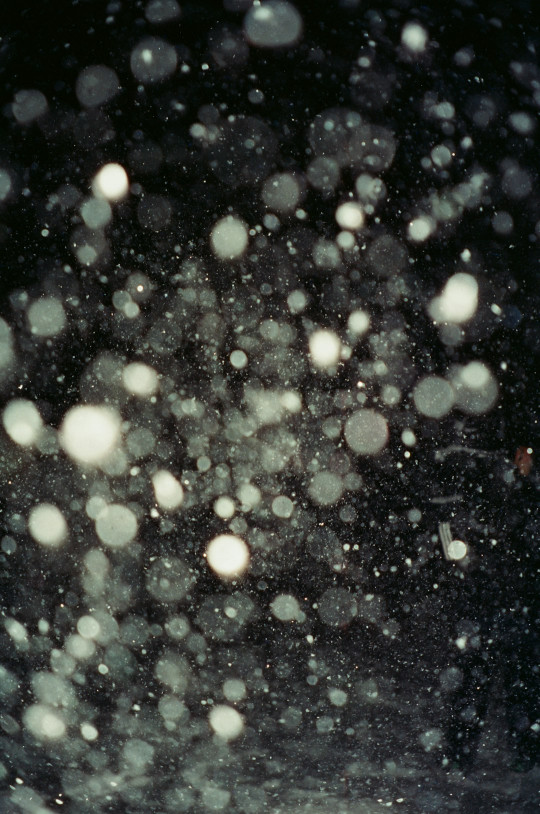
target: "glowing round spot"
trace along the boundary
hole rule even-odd
[[[66,322],[66,315],[61,301],[55,297],[42,297],[31,304],[28,310],[27,317],[30,328],[33,335],[45,338],[55,336],[60,333],[64,329]]]
[[[234,579],[242,575],[248,567],[249,563],[249,549],[245,541],[236,535],[228,534],[220,534],[209,542],[206,552],[206,557],[209,565],[216,574],[221,578],[225,580]]]
[[[119,414],[111,408],[103,406],[79,405],[70,409],[66,414],[60,428],[60,443],[67,454],[76,461],[85,464],[96,465],[105,461],[117,446],[120,439],[121,420]]]
[[[226,741],[230,741],[236,739],[242,732],[244,728],[244,720],[242,715],[235,709],[227,705],[214,705],[210,711],[208,720],[211,728],[220,738]]]
[[[179,507],[183,502],[184,492],[181,483],[169,472],[165,470],[160,470],[152,476],[152,482],[156,501],[161,508],[166,511],[173,511]]]
[[[248,231],[246,225],[240,218],[230,215],[221,219],[215,223],[211,231],[210,240],[212,250],[218,259],[227,260],[234,260],[242,256],[246,249],[248,244]]]
[[[133,395],[141,397],[147,397],[151,396],[157,392],[159,385],[158,375],[153,368],[143,363],[135,362],[127,365],[122,372],[122,381],[126,390]]]
[[[323,369],[335,366],[339,362],[341,351],[341,342],[338,336],[332,331],[325,329],[318,329],[312,333],[309,339],[309,350],[312,362],[317,367]]]
[[[57,740],[63,737],[66,732],[66,725],[62,717],[58,711],[44,704],[34,704],[26,708],[23,714],[23,721],[25,726],[35,738],[42,740]]]
[[[356,453],[362,455],[378,455],[387,444],[389,437],[388,425],[386,419],[379,413],[371,409],[360,409],[351,415],[346,422],[344,431],[346,443]]]
[[[454,405],[455,401],[455,395],[454,390],[450,383],[444,378],[437,376],[426,376],[416,385],[413,391],[413,399],[416,409],[425,416],[432,418],[439,419],[448,414]]]
[[[244,33],[249,43],[254,46],[264,48],[277,48],[291,46],[299,40],[302,34],[303,26],[303,21],[295,6],[285,0],[265,0],[265,2],[254,4],[248,11],[244,19]]]
[[[460,560],[464,558],[467,554],[468,550],[467,546],[465,542],[460,540],[453,540],[448,544],[447,551],[447,556],[449,560]]]
[[[365,218],[363,209],[358,203],[351,201],[342,204],[338,207],[335,213],[335,219],[340,228],[355,231],[359,230],[363,227]]]
[[[6,432],[13,441],[21,446],[30,446],[36,442],[41,432],[43,425],[42,419],[38,411],[33,402],[23,399],[14,399],[8,403],[3,412],[2,421]]]
[[[29,514],[28,525],[29,532],[36,542],[48,548],[57,548],[65,542],[68,534],[68,526],[63,514],[55,505],[48,503],[43,503],[34,507]]]
[[[118,201],[126,196],[129,188],[129,182],[127,174],[124,168],[119,163],[110,163],[103,166],[95,176],[92,183],[92,191],[96,197],[114,201]]]
[[[98,515],[95,522],[96,532],[98,536],[103,543],[111,548],[123,548],[135,538],[138,528],[138,524],[135,514],[127,507],[120,504],[112,504],[105,507]]]

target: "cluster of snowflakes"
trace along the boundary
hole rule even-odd
[[[3,451],[14,459],[13,480],[33,470],[40,487],[8,509],[8,532],[0,545],[7,561],[26,546],[40,562],[45,580],[61,568],[62,557],[76,564],[69,588],[62,587],[57,607],[33,629],[17,617],[5,616],[3,626],[21,659],[48,652],[48,665],[31,674],[32,701],[25,704],[20,723],[24,735],[68,762],[64,792],[82,801],[134,797],[167,751],[214,733],[213,751],[196,766],[231,759],[228,745],[258,725],[252,699],[265,694],[264,664],[236,664],[228,643],[241,641],[250,624],[266,613],[275,626],[297,626],[306,645],[308,684],[330,677],[315,655],[312,619],[338,631],[361,618],[393,638],[400,628],[386,613],[383,598],[336,584],[334,577],[346,569],[350,544],[317,534],[328,510],[349,528],[359,519],[354,498],[363,491],[362,461],[392,460],[401,470],[415,453],[418,423],[443,420],[453,412],[476,417],[492,411],[498,399],[497,372],[471,350],[469,359],[437,373],[419,369],[400,304],[414,302],[449,351],[464,344],[471,325],[479,337],[500,320],[504,306],[479,270],[479,260],[465,244],[442,286],[426,295],[415,288],[411,247],[428,244],[480,206],[494,178],[480,166],[411,205],[411,216],[398,236],[376,214],[387,195],[385,175],[391,170],[398,145],[396,135],[352,108],[338,107],[317,113],[307,128],[306,165],[293,170],[276,168],[277,138],[263,118],[225,114],[207,105],[190,126],[190,136],[220,183],[234,190],[258,187],[264,218],[250,222],[231,205],[200,226],[205,239],[188,251],[170,241],[166,285],[138,257],[104,308],[83,298],[85,278],[108,280],[117,209],[133,206],[138,227],[158,239],[174,225],[174,201],[167,195],[144,191],[144,163],[160,171],[165,158],[158,147],[135,148],[127,165],[111,162],[97,168],[84,191],[76,180],[50,192],[46,209],[77,216],[69,241],[73,259],[63,265],[68,295],[56,280],[39,297],[18,292],[18,307],[25,319],[18,329],[0,319],[0,375],[7,388],[16,385],[27,364],[18,331],[32,339],[36,355],[84,327],[93,309],[107,311],[118,348],[99,351],[82,372],[77,399],[53,427],[38,402],[12,396],[2,409]],[[213,37],[212,54],[218,68],[246,60],[250,49],[289,49],[302,41],[304,23],[298,10],[286,0],[250,4],[230,1],[231,11],[246,11],[242,29]],[[135,44],[128,59],[135,82],[150,92],[184,70],[174,43],[150,34]],[[291,567],[302,555],[327,568],[328,585],[314,601],[290,592],[266,593],[265,607],[249,587]],[[458,153],[473,149],[472,137],[453,140],[453,103],[426,93],[423,116],[440,122],[441,140],[423,160],[426,170],[450,174]],[[233,790],[193,769],[163,804],[167,811],[189,810],[195,800],[213,812],[228,808]],[[122,85],[114,68],[99,64],[81,70],[74,91],[83,110],[113,109]],[[90,672],[106,697],[117,686],[127,690],[140,668],[133,654],[151,664],[153,691],[111,712],[106,730],[104,712],[83,697]],[[328,682],[328,708],[315,723],[318,734],[331,732],[352,695],[366,702],[377,687]],[[14,97],[11,114],[20,128],[47,127],[50,103],[40,91],[21,89]],[[507,158],[497,182],[512,203],[529,196],[534,178],[516,162]],[[403,25],[399,47],[403,61],[422,60],[432,47],[428,30],[413,20]],[[148,25],[171,24],[181,16],[176,0],[150,0],[145,12]],[[334,221],[323,237],[310,224],[309,197],[334,202]],[[14,170],[0,166],[0,203],[7,208],[20,192]],[[213,687],[204,670],[210,646],[223,651],[221,685]],[[528,138],[537,125],[531,113],[516,110],[507,122],[516,134]],[[0,695],[8,701],[18,698],[18,681],[12,671],[0,666]],[[141,592],[162,611],[164,624],[153,623],[136,612]],[[473,124],[485,130],[494,114],[484,97],[474,110]],[[303,711],[291,705],[279,711],[279,725],[293,731]],[[441,731],[432,728],[417,735],[424,751],[440,748]],[[498,210],[492,228],[499,235],[512,234],[512,215]],[[323,307],[328,285],[332,312],[327,321],[307,278],[316,279]],[[201,507],[213,518],[211,527],[187,528]],[[465,48],[455,55],[456,70],[471,63],[475,55]],[[115,767],[106,758],[109,738],[120,739]],[[456,676],[448,672],[440,676],[442,691],[450,691]],[[168,540],[160,554],[159,543],[146,551],[149,534]],[[22,781],[12,797],[28,810]],[[129,579],[136,568],[142,581],[138,594]],[[79,594],[71,607],[64,590]],[[508,68],[519,77],[520,64]]]

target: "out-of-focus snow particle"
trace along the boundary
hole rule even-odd
[[[236,703],[243,700],[247,694],[246,686],[243,680],[236,678],[228,679],[223,682],[223,692],[225,699],[231,703]]]
[[[342,627],[349,624],[358,614],[358,606],[357,601],[353,594],[343,588],[328,588],[322,595],[318,601],[318,612],[321,619],[325,624],[334,627]]]
[[[93,615],[84,615],[77,620],[77,630],[80,636],[86,639],[95,639],[99,636],[101,629],[99,622]]]
[[[330,688],[328,691],[328,696],[330,701],[334,706],[341,707],[345,706],[347,702],[348,697],[347,693],[343,690],[336,688]]]
[[[468,552],[468,548],[465,542],[460,540],[451,540],[446,549],[446,554],[448,559],[457,561],[461,560],[465,558]]]
[[[433,299],[430,303],[428,309],[431,318],[436,322],[447,322],[459,324],[470,320],[477,310],[478,302],[478,283],[472,275],[464,272],[458,272],[448,279],[440,296]]]
[[[112,162],[105,165],[101,168],[95,176],[92,182],[92,190],[94,195],[99,198],[104,198],[110,201],[118,201],[124,198],[127,194],[129,187],[129,180],[125,169],[120,164]]]
[[[233,517],[235,513],[235,506],[234,502],[230,497],[226,496],[221,496],[215,501],[214,506],[214,511],[218,517],[224,520],[227,520]]]
[[[102,543],[112,548],[123,548],[135,538],[138,530],[138,525],[136,516],[129,508],[120,504],[110,504],[104,508],[97,517],[95,522],[96,532]]]
[[[436,224],[434,220],[431,217],[423,215],[412,220],[408,225],[407,233],[410,240],[417,242],[423,242],[431,236],[435,230]]]
[[[65,542],[68,534],[68,527],[64,516],[60,510],[54,505],[49,503],[42,503],[32,508],[30,512],[28,520],[28,528],[29,532],[35,541],[48,548],[57,548]]]
[[[145,16],[148,22],[155,25],[169,23],[179,18],[181,14],[181,10],[177,0],[150,0],[145,7]]]
[[[195,577],[187,564],[178,558],[170,556],[158,558],[153,562],[148,570],[146,581],[146,588],[153,598],[163,603],[178,602],[186,596],[195,581]]]
[[[335,218],[337,223],[340,228],[353,231],[359,230],[363,227],[365,218],[363,209],[359,204],[352,201],[348,201],[338,206],[335,213]]]
[[[122,381],[126,390],[133,395],[141,397],[149,397],[153,395],[157,392],[159,385],[158,375],[153,368],[143,363],[138,362],[134,362],[127,365],[122,372]]]
[[[237,350],[232,351],[229,358],[232,366],[236,369],[241,369],[245,368],[248,362],[248,358],[245,352],[242,350],[237,349]]]
[[[511,234],[514,228],[514,221],[511,214],[505,211],[499,211],[494,213],[491,220],[493,230],[498,234],[506,236]]]
[[[509,115],[509,123],[513,130],[521,135],[528,135],[533,132],[536,126],[535,120],[528,112],[518,111]]]
[[[208,545],[206,551],[206,555],[207,561],[211,569],[223,580],[233,580],[243,574],[249,566],[249,549],[245,541],[236,535],[228,534],[220,534],[211,540]]]
[[[246,249],[248,244],[248,232],[246,224],[239,218],[231,215],[227,215],[216,222],[212,228],[210,236],[210,241],[212,250],[218,259],[227,260],[233,260],[242,256]]]
[[[96,107],[103,105],[110,101],[120,91],[120,86],[117,74],[114,70],[104,65],[99,64],[85,67],[79,74],[76,81],[75,91],[79,102],[81,106],[89,108]]]
[[[10,370],[14,361],[15,357],[13,346],[13,339],[11,330],[9,326],[4,320],[0,318],[0,382],[3,378]]]
[[[360,409],[351,415],[346,421],[344,431],[345,439],[349,447],[356,453],[362,455],[376,455],[383,450],[389,440],[389,433],[387,421],[381,414],[372,409]]]
[[[172,651],[168,651],[157,661],[154,672],[156,679],[168,687],[175,693],[180,696],[184,694],[190,682],[191,672],[187,659],[177,653]]]
[[[0,203],[8,199],[8,198],[13,191],[13,180],[10,173],[4,168],[0,168]]]
[[[279,495],[272,501],[272,511],[274,515],[283,519],[287,519],[292,516],[294,509],[294,502],[288,497],[283,495]]]
[[[298,205],[302,191],[298,179],[291,173],[277,173],[267,178],[263,185],[261,196],[264,204],[271,209],[278,212],[286,214],[294,211]]]
[[[55,336],[63,330],[66,324],[66,316],[62,303],[57,297],[47,296],[34,301],[30,306],[27,313],[27,318],[30,329],[33,335],[45,338]]]
[[[244,728],[244,720],[242,715],[235,709],[227,705],[214,705],[210,711],[209,716],[209,723],[212,730],[222,739],[226,741],[231,741],[237,738],[242,732]]]
[[[422,53],[425,49],[429,40],[429,36],[428,33],[423,26],[416,22],[408,22],[403,28],[401,34],[401,42],[407,49],[413,53]]]
[[[128,771],[137,774],[142,774],[149,766],[153,761],[155,750],[154,746],[143,740],[138,738],[133,738],[125,742],[122,751],[122,758],[128,766]]]
[[[176,71],[178,59],[175,48],[169,43],[159,37],[147,37],[137,44],[131,53],[130,60],[131,70],[136,80],[144,84],[150,84],[162,82],[171,76]]]
[[[281,621],[302,621],[306,618],[304,613],[301,608],[297,598],[290,594],[279,594],[270,604],[271,611],[274,617]]]
[[[102,229],[109,224],[112,218],[112,210],[108,200],[92,197],[83,202],[80,208],[80,213],[87,227],[92,230],[97,230]]]
[[[23,722],[25,726],[36,739],[43,740],[57,740],[61,738],[65,735],[67,727],[63,718],[59,711],[44,704],[33,704],[26,708],[23,714]]]
[[[78,634],[73,634],[68,636],[65,642],[65,651],[75,659],[80,661],[84,661],[90,659],[95,654],[96,648],[95,644],[93,640],[84,638]]]
[[[291,313],[295,314],[300,313],[304,310],[307,304],[307,296],[303,291],[299,290],[295,290],[288,295],[287,300],[287,304],[289,309]]]
[[[156,500],[161,509],[165,511],[173,511],[178,508],[182,504],[184,496],[183,488],[180,482],[169,472],[165,470],[158,470],[152,477],[152,483]]]
[[[96,740],[99,734],[97,728],[93,725],[87,722],[83,722],[80,726],[81,737],[88,742],[92,742]]]
[[[451,382],[456,394],[456,404],[463,412],[471,414],[482,414],[488,412],[496,403],[498,395],[498,384],[491,371],[486,364],[480,361],[472,361],[464,366],[455,368],[451,373]]]
[[[330,330],[326,329],[318,329],[313,332],[309,338],[309,350],[312,361],[315,367],[322,369],[333,367],[337,364],[340,358],[341,350],[341,342],[337,334]]]
[[[413,391],[413,399],[416,409],[422,414],[430,418],[439,419],[448,414],[454,405],[455,401],[455,396],[454,389],[446,379],[433,375],[425,377],[417,383]]]
[[[97,465],[104,462],[108,458],[118,445],[121,437],[121,420],[117,411],[111,408],[99,405],[79,405],[72,408],[66,413],[60,428],[60,443],[65,452],[72,458],[82,464]]]
[[[368,313],[362,310],[356,310],[351,312],[349,316],[347,326],[349,331],[357,336],[361,336],[366,333],[370,325],[370,318]]]
[[[409,428],[407,428],[402,431],[401,437],[402,443],[406,446],[411,447],[416,444],[416,437],[414,432]]]
[[[38,90],[32,89],[30,90],[22,90],[16,93],[12,105],[12,110],[14,117],[19,124],[26,125],[36,120],[45,114],[48,110],[48,103],[46,98],[43,93]]]
[[[240,503],[242,511],[250,511],[260,502],[262,497],[260,489],[256,486],[250,483],[245,483],[240,486],[237,491],[237,496]]]
[[[13,441],[21,446],[31,446],[36,442],[43,428],[43,421],[38,411],[33,402],[23,399],[14,399],[9,402],[3,411],[2,420],[6,432]]]
[[[251,45],[264,48],[275,48],[292,46],[301,38],[303,27],[303,21],[295,6],[285,0],[265,0],[261,3],[255,4],[250,8],[245,16],[243,26],[245,37]]]
[[[315,504],[325,506],[331,505],[339,501],[343,494],[344,489],[343,480],[338,474],[328,471],[319,471],[312,478],[308,488],[308,493],[311,499]]]

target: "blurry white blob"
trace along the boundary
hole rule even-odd
[[[357,203],[350,201],[342,204],[336,209],[335,218],[338,225],[343,229],[355,231],[361,229],[364,224],[364,212],[361,206]]]
[[[143,84],[150,84],[164,81],[174,73],[177,67],[178,59],[175,48],[169,43],[159,37],[147,37],[137,44],[130,54],[130,68],[135,78]]]
[[[278,594],[270,604],[270,608],[273,616],[279,620],[284,622],[289,621],[305,621],[306,615],[301,609],[298,599],[294,595],[288,594]]]
[[[447,380],[441,377],[433,375],[434,376],[426,376],[417,383],[413,391],[413,399],[416,409],[422,414],[430,418],[439,419],[448,414],[454,405],[455,401],[455,394],[452,386]]]
[[[68,534],[68,528],[67,523],[63,514],[55,505],[48,503],[42,503],[32,508],[29,515],[28,524],[28,530],[35,541],[48,548],[57,548],[65,542]]]
[[[92,182],[92,191],[95,196],[99,198],[104,198],[110,201],[118,201],[124,198],[127,194],[129,187],[129,180],[125,169],[119,163],[108,163],[101,168],[95,176]]]
[[[6,432],[13,441],[21,446],[31,446],[36,442],[41,432],[43,425],[42,419],[34,403],[28,400],[20,399],[14,399],[9,402],[3,411],[2,420]]]
[[[341,342],[338,336],[334,332],[327,329],[318,329],[313,332],[309,338],[309,350],[312,362],[317,367],[323,369],[335,366],[339,362],[341,351]]]
[[[467,545],[464,541],[458,540],[453,540],[449,523],[444,522],[439,524],[439,535],[443,549],[444,556],[448,560],[452,560],[456,561],[464,559],[469,551]]]
[[[32,89],[19,91],[15,94],[12,106],[13,116],[19,124],[26,125],[36,120],[45,114],[48,110],[48,103],[46,98],[42,92],[38,90]]]
[[[115,71],[107,66],[100,64],[85,67],[79,74],[76,81],[75,91],[79,102],[81,106],[89,108],[96,107],[107,103],[119,92],[120,88],[118,77]]]
[[[66,731],[66,725],[60,713],[55,709],[44,704],[34,704],[26,708],[23,714],[23,721],[25,726],[35,738],[40,739],[53,740],[57,740],[65,735]]]
[[[66,322],[66,316],[62,303],[57,297],[47,296],[34,301],[30,306],[27,313],[27,319],[32,334],[39,337],[47,338],[58,335],[64,329]]]
[[[231,519],[235,513],[235,503],[229,496],[220,496],[214,503],[213,507],[215,514],[225,520]]]
[[[220,534],[211,540],[206,550],[206,557],[209,565],[212,569],[221,579],[228,580],[232,580],[242,575],[248,567],[250,558],[249,553],[249,549],[245,541],[236,535],[228,534]]]
[[[135,538],[138,530],[138,525],[136,516],[129,508],[120,504],[112,504],[105,507],[98,515],[95,521],[96,532],[102,543],[113,549],[123,548]]]
[[[347,327],[350,332],[357,336],[361,336],[366,333],[370,326],[370,317],[368,313],[359,309],[350,313],[348,320]]]
[[[477,310],[478,302],[478,283],[472,275],[464,272],[458,272],[448,279],[440,296],[433,298],[428,307],[429,316],[437,323],[448,322],[456,324],[460,324],[471,319]]]
[[[420,53],[424,51],[429,40],[428,32],[418,22],[409,22],[402,28],[401,39],[402,44],[410,51],[414,53]]]
[[[108,458],[118,445],[121,437],[121,418],[117,411],[106,406],[79,405],[70,409],[66,414],[62,422],[59,433],[60,444],[66,453],[77,462],[84,464],[97,465],[104,462]]]
[[[456,394],[456,404],[463,412],[471,414],[480,414],[488,412],[495,405],[498,395],[498,384],[494,376],[486,364],[477,360],[468,363],[464,366],[457,366],[451,370],[450,380]]]
[[[125,389],[133,395],[141,397],[148,397],[153,395],[157,392],[159,384],[157,373],[153,368],[143,363],[134,362],[127,365],[122,372],[122,381]]]
[[[220,704],[212,707],[209,713],[209,724],[214,733],[224,740],[229,741],[236,739],[242,732],[244,728],[244,720],[242,715],[235,709],[227,705]]]
[[[173,511],[179,507],[183,501],[184,493],[182,485],[171,473],[166,470],[158,470],[152,477],[152,483],[156,500],[161,509],[165,511]]]
[[[150,0],[145,7],[145,16],[148,21],[155,25],[169,23],[181,16],[181,10],[176,0]]]
[[[299,13],[293,5],[285,0],[266,0],[266,2],[254,3],[245,15],[243,27],[244,34],[249,43],[254,46],[266,48],[275,48],[291,46],[299,40],[302,34],[303,22]]]
[[[211,231],[210,240],[212,250],[216,257],[225,260],[233,260],[241,256],[247,248],[248,242],[248,232],[246,224],[240,218],[230,215],[217,221],[214,225]]]
[[[84,615],[77,620],[77,631],[80,636],[86,639],[96,639],[99,635],[101,631],[101,627],[97,619],[91,615]]]
[[[407,235],[409,239],[415,242],[422,242],[428,239],[433,233],[436,227],[436,222],[429,216],[422,215],[412,220],[408,225]]]
[[[389,433],[387,421],[381,414],[371,409],[360,409],[352,414],[346,421],[344,433],[346,442],[351,449],[358,454],[367,455],[377,455],[386,445],[389,438]]]

